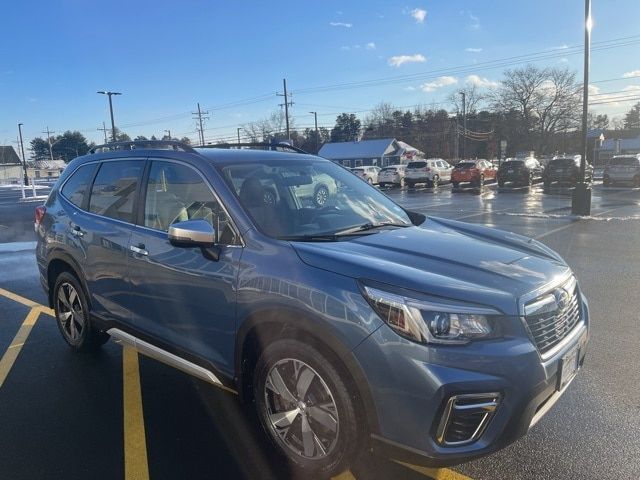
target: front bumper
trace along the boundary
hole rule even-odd
[[[426,347],[400,338],[384,324],[354,351],[360,363],[369,366],[366,370],[376,406],[380,430],[372,435],[372,446],[392,458],[430,466],[442,466],[458,464],[499,450],[521,437],[546,413],[562,394],[568,385],[559,391],[559,381],[562,358],[574,348],[578,348],[578,365],[583,365],[588,339],[588,313],[584,302],[585,321],[573,339],[551,358],[543,361],[537,349],[526,336],[510,336],[501,340],[478,342],[462,347]],[[477,440],[467,444],[446,446],[438,442],[436,433],[448,401],[453,395],[480,394],[497,391],[500,395],[500,402],[485,430]]]

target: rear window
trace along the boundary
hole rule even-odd
[[[576,164],[576,160],[569,158],[563,158],[559,159],[555,159],[549,162],[549,166],[560,167],[566,167],[571,166]]]
[[[427,164],[426,161],[420,161],[418,162],[411,162],[407,165],[407,169],[415,169],[422,168],[426,167]]]
[[[81,166],[75,171],[65,183],[61,191],[62,194],[65,198],[78,207],[81,207],[83,202],[84,197],[89,187],[95,168],[95,164]]]
[[[502,164],[502,168],[521,168],[524,164],[524,162],[522,161],[510,160],[512,161],[507,161]]]
[[[114,161],[102,163],[92,187],[89,208],[90,212],[130,223],[133,223],[133,213],[134,201],[137,187],[144,163],[140,161]]]
[[[611,165],[624,166],[634,166],[638,165],[638,159],[633,157],[623,157],[619,158],[615,158],[611,160],[609,164]]]
[[[461,162],[457,164],[455,168],[461,168],[459,169],[466,168],[474,168],[475,166],[475,162]]]
[[[364,168],[357,167],[359,168],[353,168],[352,171],[355,172],[364,172]]]
[[[382,172],[394,172],[398,169],[395,167],[386,167],[381,169]]]

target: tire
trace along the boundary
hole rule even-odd
[[[604,176],[603,179],[603,186],[610,186],[612,182],[611,181],[609,176]]]
[[[356,413],[355,396],[347,387],[334,361],[309,344],[291,339],[283,339],[269,344],[260,355],[254,371],[253,384],[257,414],[264,431],[275,448],[304,479],[314,476],[330,477],[339,474],[347,468],[362,446],[364,436]],[[313,435],[305,440],[303,431],[307,427]]]
[[[313,199],[316,206],[320,207],[325,206],[327,202],[330,194],[328,188],[324,185],[319,185],[315,190]]]
[[[454,189],[457,189],[459,186],[459,182],[452,182],[452,185]]]
[[[543,188],[545,189],[549,189],[551,186],[551,182],[549,181],[544,181],[543,184]]]
[[[413,189],[415,185],[413,182],[407,181],[406,180],[406,184],[409,189]]]
[[[109,340],[110,336],[94,327],[91,322],[89,305],[84,291],[76,277],[68,272],[63,272],[56,278],[53,293],[55,315],[59,330],[67,344],[74,350],[81,352],[94,351]]]
[[[275,193],[272,190],[268,189],[264,192],[263,200],[265,205],[275,205],[277,201]]]
[[[498,180],[498,187],[500,188],[504,187],[505,183],[503,180]]]

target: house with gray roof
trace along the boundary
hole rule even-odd
[[[324,144],[318,153],[319,156],[326,158],[350,168],[361,166],[377,166],[382,167],[395,164],[406,163],[415,156],[417,157],[423,153],[405,143],[392,138],[328,143]]]

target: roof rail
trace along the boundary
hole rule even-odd
[[[169,140],[140,140],[136,141],[114,142],[96,146],[88,151],[92,154],[100,152],[123,150],[150,149],[161,149],[182,150],[182,151],[194,153],[195,151],[191,146],[179,141]]]
[[[216,148],[231,149],[252,148],[256,149],[279,150],[288,150],[292,152],[304,154],[308,154],[308,152],[284,142],[275,143],[259,142],[249,142],[247,143],[228,143],[208,144],[197,148]]]

